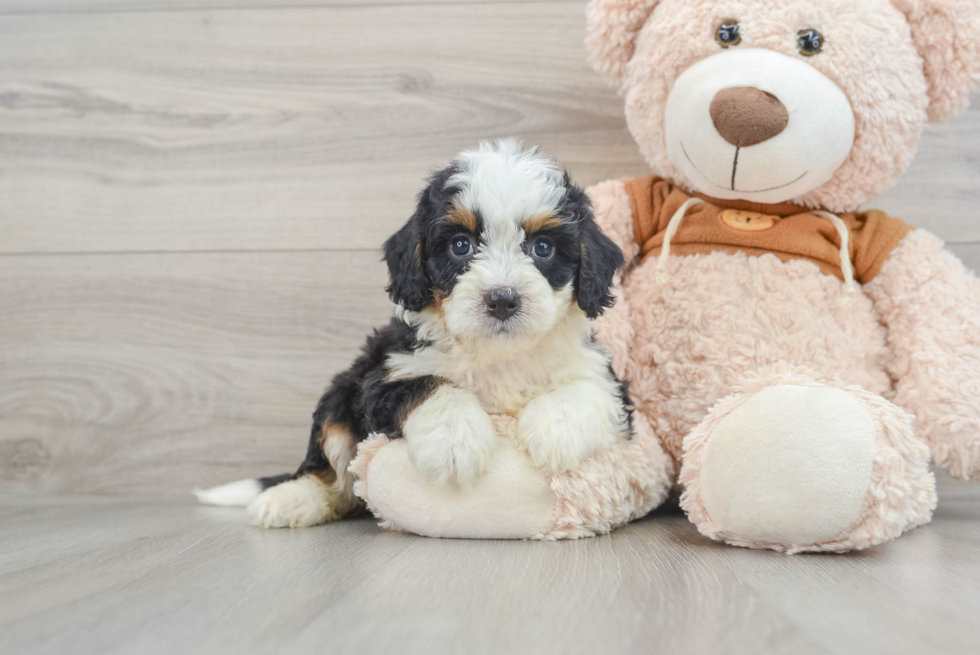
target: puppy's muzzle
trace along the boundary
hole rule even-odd
[[[488,314],[502,321],[509,319],[519,310],[521,302],[521,298],[515,289],[509,288],[495,288],[486,293],[485,300]]]

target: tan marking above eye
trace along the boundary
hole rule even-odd
[[[562,223],[561,219],[553,214],[547,213],[543,213],[532,216],[526,219],[523,223],[523,228],[525,233],[529,234],[548,229],[560,227]]]
[[[477,227],[477,221],[473,212],[466,208],[456,204],[447,212],[445,219],[449,222],[460,226],[468,230],[475,234]]]

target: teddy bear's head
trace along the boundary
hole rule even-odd
[[[629,127],[654,172],[714,198],[773,203],[789,201],[839,212],[850,211],[892,185],[912,159],[927,120],[941,121],[964,107],[980,73],[980,0],[592,0],[588,10],[588,43],[595,68],[615,82],[624,96]]]

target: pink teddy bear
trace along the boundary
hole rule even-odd
[[[588,10],[588,41],[594,66],[622,90],[630,129],[655,176],[601,183],[589,190],[601,226],[628,258],[617,303],[597,324],[598,338],[614,352],[617,374],[628,379],[633,400],[669,454],[687,513],[703,534],[730,544],[791,552],[855,550],[882,543],[930,520],[937,501],[929,456],[959,479],[980,480],[980,281],[933,236],[877,211],[858,211],[860,205],[893,184],[910,163],[927,120],[941,121],[964,107],[980,73],[980,2],[966,0],[593,0]]]

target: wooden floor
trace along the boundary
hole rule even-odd
[[[936,522],[890,545],[845,557],[789,557],[722,547],[701,538],[681,516],[656,516],[602,539],[562,544],[445,542],[381,532],[368,520],[294,532],[264,532],[246,527],[241,513],[193,506],[189,488],[294,469],[305,451],[309,416],[325,382],[350,361],[367,331],[390,315],[377,247],[408,216],[425,174],[481,139],[517,135],[559,157],[580,184],[647,172],[623,120],[622,101],[585,65],[583,1],[435,0],[0,0],[0,494],[0,654],[15,653],[505,652],[810,653],[980,653],[980,499],[976,488],[945,483]],[[874,205],[937,233],[974,269],[980,268],[980,105],[950,123],[930,128],[910,172]]]
[[[434,540],[383,531],[367,519],[302,530],[265,531],[245,526],[242,511],[196,506],[187,500],[5,498],[0,510],[0,652],[23,655],[39,653],[89,655],[117,653],[203,655],[270,653],[555,653],[786,654],[976,654],[980,636],[980,497],[974,488],[945,500],[933,523],[881,548],[844,556],[788,556],[726,547],[703,539],[682,515],[658,514],[602,538],[556,543]]]

